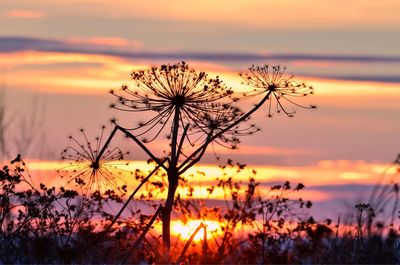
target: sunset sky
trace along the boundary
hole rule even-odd
[[[396,0],[368,1],[315,0],[281,1],[258,0],[218,1],[204,0],[200,1],[158,0],[153,1],[47,0],[16,0],[0,2],[0,82],[3,88],[1,100],[5,107],[9,153],[23,151],[28,158],[43,161],[58,160],[70,134],[76,134],[81,127],[95,135],[102,124],[108,124],[111,117],[135,123],[141,118],[132,114],[122,114],[107,108],[113,99],[107,92],[129,83],[130,71],[167,63],[175,63],[183,60],[196,69],[208,72],[211,76],[218,75],[236,90],[243,89],[238,73],[245,71],[252,64],[286,65],[288,72],[315,88],[315,95],[301,100],[304,104],[315,103],[319,107],[312,111],[299,109],[294,118],[276,114],[273,118],[268,118],[266,109],[258,112],[252,119],[263,129],[257,135],[245,138],[237,151],[218,150],[224,159],[229,158],[264,169],[269,167],[268,177],[259,176],[260,181],[293,179],[308,184],[320,193],[350,192],[343,187],[355,184],[362,191],[362,185],[372,185],[387,164],[393,161],[400,149],[400,2]],[[20,143],[27,131],[35,135],[29,148]],[[143,153],[134,151],[130,160],[147,160]],[[136,150],[133,144],[121,139],[115,143],[121,143],[128,149]],[[212,165],[215,161],[211,151],[205,158],[204,163]],[[162,151],[159,142],[149,146],[158,152]],[[251,102],[246,102],[242,109],[250,107]],[[33,128],[28,122],[38,120]],[[337,188],[328,192],[329,185]]]

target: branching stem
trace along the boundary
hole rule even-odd
[[[140,140],[127,130],[119,125],[115,125],[115,126],[112,132],[102,148],[99,153],[99,154],[96,159],[96,162],[99,163],[102,156],[110,143],[116,132],[118,130],[122,131],[126,136],[130,138],[142,148],[142,150],[146,152],[152,160],[154,160],[157,164],[159,166],[166,170],[167,170],[167,168],[164,164],[165,160],[162,161],[153,154]]]
[[[185,161],[181,164],[179,168],[185,167],[186,165],[192,161],[196,160],[197,163],[200,160],[202,155],[204,155],[205,151],[210,143],[214,140],[222,135],[226,132],[238,125],[242,122],[246,120],[265,103],[269,98],[272,92],[268,90],[268,92],[261,101],[254,106],[251,110],[244,114],[238,119],[233,123],[225,128],[214,135],[210,137],[190,155],[187,157]]]

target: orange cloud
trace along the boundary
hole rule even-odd
[[[40,11],[28,10],[11,10],[4,14],[8,17],[14,18],[29,19],[41,19],[45,17],[45,15],[44,13]]]
[[[131,65],[116,57],[101,55],[91,55],[75,53],[39,52],[34,52],[28,51],[5,54],[0,54],[0,69],[5,69],[10,70],[7,74],[7,81],[11,84],[22,87],[26,90],[35,90],[39,86],[42,92],[71,93],[88,94],[103,94],[112,88],[120,87],[125,77],[129,77],[129,72],[135,69],[145,67],[140,65]],[[49,76],[49,71],[46,67],[47,65],[51,68],[51,64],[76,64],[74,68],[51,69],[52,74]],[[88,64],[99,64],[95,67],[90,67],[85,65]],[[30,69],[19,69],[24,66]],[[19,78],[23,76],[28,78]]]
[[[396,169],[392,168],[388,169],[388,165],[380,163],[368,163],[364,161],[336,160],[325,160],[316,165],[304,166],[285,166],[263,165],[254,166],[250,165],[240,172],[235,168],[227,168],[224,170],[215,165],[200,164],[193,167],[185,174],[191,184],[200,186],[214,182],[216,178],[220,177],[225,173],[229,176],[235,176],[235,181],[247,181],[249,176],[253,176],[253,169],[257,170],[255,177],[256,180],[262,182],[282,182],[288,179],[291,183],[302,182],[309,187],[317,185],[334,185],[357,184],[375,184],[384,170],[387,169],[386,173],[390,175],[396,173]],[[34,160],[29,160],[28,163],[30,171],[41,171],[43,176],[50,178],[55,176],[54,169],[59,169],[65,166],[65,162],[56,161]],[[129,165],[126,166],[126,170],[133,170],[137,168],[147,171],[152,169],[154,165],[150,165],[145,161],[129,161]],[[130,185],[133,185],[136,181],[129,178]]]
[[[8,71],[7,78],[9,83],[29,89],[35,83],[34,87],[39,86],[45,91],[69,93],[102,93],[112,88],[117,88],[126,82],[131,71],[145,68],[156,63],[145,59],[137,59],[133,64],[131,60],[116,56],[97,54],[74,53],[31,51],[22,51],[10,53],[0,53],[0,68]],[[306,80],[315,87],[316,92],[311,101],[318,103],[319,107],[323,108],[328,106],[357,108],[382,109],[390,109],[397,110],[400,97],[398,84],[382,83],[367,81],[352,81],[327,79],[312,77],[297,76],[297,80]],[[228,86],[239,92],[247,88],[241,84],[242,80],[237,72],[216,63],[201,63],[195,60],[194,68],[208,72],[212,76],[219,75]],[[112,45],[129,45],[129,40],[114,38],[90,38],[70,41],[82,41],[87,43],[94,42]],[[256,149],[257,154],[269,154],[278,152],[284,155],[291,154],[292,150],[274,150],[270,149]],[[69,65],[76,64],[75,68],[57,68],[51,69],[52,75],[48,75],[47,64],[50,68],[52,64],[65,64]],[[252,153],[254,151],[240,145],[240,152]],[[307,105],[310,101],[309,97],[301,100]],[[243,103],[251,105],[254,101],[250,100]],[[21,79],[22,74],[28,78]],[[333,122],[329,118],[325,122]]]

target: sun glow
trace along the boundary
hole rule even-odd
[[[188,240],[199,226],[203,223],[206,228],[206,234],[208,240],[213,236],[217,236],[222,234],[221,224],[217,221],[207,220],[206,221],[202,220],[191,220],[185,223],[181,221],[175,221],[172,226],[172,233],[181,239]],[[199,241],[204,239],[204,231],[202,228],[193,238],[194,241]]]
[[[324,185],[368,184],[373,185],[378,181],[377,178],[385,169],[387,174],[392,175],[396,173],[396,168],[388,168],[388,164],[372,163],[367,163],[363,161],[358,161],[354,162],[346,160],[325,160],[316,165],[306,166],[294,166],[290,167],[280,166],[254,166],[257,172],[255,176],[256,181],[262,182],[266,182],[265,188],[265,192],[269,191],[269,187],[268,183],[280,183],[284,180],[289,180],[292,184],[302,182],[307,188],[302,195],[310,194],[310,199],[314,200],[319,199],[328,199],[323,196],[323,191],[316,193],[318,190],[313,191],[309,189],[313,186]],[[193,193],[193,197],[198,198],[215,198],[224,199],[224,193],[222,188],[216,187],[211,195],[207,189],[212,185],[216,185],[216,178],[221,177],[225,172],[227,176],[235,176],[235,181],[243,181],[244,188],[249,176],[252,176],[252,172],[253,166],[250,165],[241,172],[237,173],[235,168],[228,168],[223,171],[216,166],[203,164],[194,167],[187,172],[187,178],[191,186],[194,187]],[[70,166],[69,163],[57,161],[26,160],[27,164],[32,172],[38,171],[42,177],[38,181],[44,181],[55,184],[61,180],[57,176],[55,169],[61,169]],[[139,169],[144,172],[147,173],[154,169],[154,165],[149,164],[145,161],[123,160],[125,161],[118,161],[118,167],[122,170],[127,172]],[[139,183],[128,174],[121,176],[127,181],[127,185],[134,189]],[[190,190],[179,187],[179,191],[182,197],[186,197]]]

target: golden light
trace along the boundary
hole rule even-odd
[[[290,167],[270,165],[260,166],[253,166],[257,170],[256,181],[265,182],[281,182],[283,176],[293,184],[300,182],[305,184],[306,188],[301,194],[302,199],[311,199],[312,201],[329,199],[329,195],[323,191],[310,189],[310,187],[317,185],[329,185],[333,184],[337,185],[354,184],[375,184],[378,180],[379,174],[389,167],[387,164],[375,163],[368,163],[361,161],[356,162],[344,160],[338,161],[325,160],[316,165],[306,166],[294,166]],[[217,166],[209,165],[198,165],[187,172],[189,183],[194,189],[192,192],[194,198],[203,199],[224,199],[225,193],[221,187],[215,187],[216,183],[215,179],[219,177],[224,173]],[[61,181],[57,176],[55,169],[64,168],[70,164],[59,161],[52,161],[26,160],[27,164],[32,174],[39,170],[35,177],[35,182],[44,181],[53,185]],[[126,171],[132,171],[139,169],[145,172],[149,172],[155,167],[145,161],[121,161],[120,168]],[[235,180],[246,182],[251,174],[253,167],[251,165],[238,174],[235,168],[229,168],[224,171],[228,176],[235,176]],[[128,187],[133,189],[139,184],[137,180],[128,174],[122,176],[127,183]],[[266,196],[270,190],[268,185],[261,187],[261,195]],[[182,198],[187,198],[188,190],[179,187],[179,192]],[[386,171],[387,174],[396,174],[396,168],[391,168]],[[166,194],[160,193],[154,194],[158,198],[165,198]],[[207,190],[213,184],[215,188],[212,194]],[[298,193],[293,193],[293,197],[300,196]],[[198,172],[205,172],[199,177]]]
[[[202,222],[206,227],[207,240],[208,239],[210,239],[213,235],[215,236],[220,235],[222,234],[222,230],[219,222],[218,221],[206,220],[207,221],[201,220],[191,220],[185,223],[181,221],[174,221],[172,225],[172,233],[181,239],[186,240],[188,240],[195,231],[200,225]],[[204,236],[204,234],[203,230],[200,230],[195,236],[193,240],[198,241],[203,240]]]

